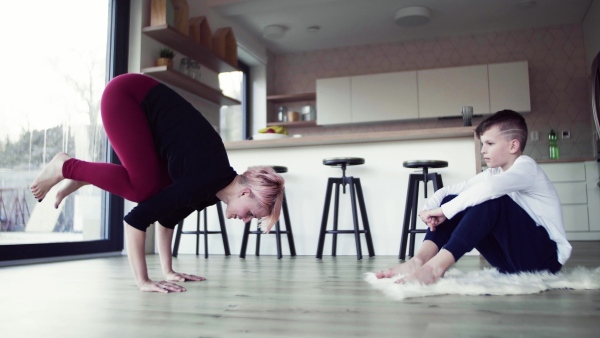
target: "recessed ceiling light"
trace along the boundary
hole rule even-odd
[[[312,33],[312,34],[316,33],[320,30],[320,26],[318,26],[314,25],[316,26],[311,26],[307,27],[307,31],[308,33]]]
[[[269,25],[264,28],[263,33],[263,38],[273,40],[282,38],[285,32],[285,31],[284,27],[277,25]]]
[[[520,0],[517,5],[518,7],[523,8],[528,8],[532,7],[536,5],[536,1],[534,0]]]
[[[421,6],[412,6],[399,9],[395,14],[394,20],[397,25],[403,27],[409,27],[423,25],[429,22],[431,18],[431,11],[429,8]]]

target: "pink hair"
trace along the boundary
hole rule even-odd
[[[285,180],[270,167],[266,166],[256,166],[250,168],[241,175],[242,179],[241,184],[249,187],[257,200],[260,206],[268,210],[269,215],[259,220],[260,224],[266,222],[266,228],[265,232],[269,232],[271,228],[279,219],[283,200]]]

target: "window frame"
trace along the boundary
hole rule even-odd
[[[105,239],[92,241],[28,244],[0,245],[0,266],[22,264],[29,260],[57,260],[74,259],[74,256],[110,255],[121,254],[124,247],[124,237],[123,224],[124,202],[123,198],[112,194],[104,193],[102,200],[102,221],[106,234]],[[130,8],[130,0],[109,0],[109,16],[107,54],[107,82],[114,77],[128,72],[129,34]],[[107,161],[118,164],[118,159],[107,140],[105,144],[107,151]]]

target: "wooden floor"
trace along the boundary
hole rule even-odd
[[[278,260],[275,256],[248,256],[245,260],[238,257],[181,255],[175,261],[176,269],[208,277],[206,282],[185,283],[188,292],[177,294],[140,293],[134,285],[126,257],[107,258],[0,268],[0,337],[112,337],[444,337],[597,337],[600,330],[600,291],[553,291],[523,296],[439,296],[400,301],[389,300],[362,280],[362,274],[398,263],[397,257],[379,256],[358,261],[353,256],[325,257],[320,261],[309,255]],[[564,268],[569,270],[575,266],[600,267],[600,242],[574,242],[573,257]],[[466,256],[455,266],[466,271],[486,266],[476,256]],[[158,255],[148,256],[151,277],[160,277]]]

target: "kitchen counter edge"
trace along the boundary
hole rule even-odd
[[[475,137],[474,130],[475,127],[455,127],[453,128],[437,128],[413,130],[391,131],[360,133],[354,133],[322,135],[314,135],[299,137],[294,137],[266,140],[252,140],[225,142],[225,149],[230,150],[256,149],[267,148],[296,147],[305,146],[313,146],[337,144],[345,144],[375,142],[401,141],[412,140],[435,139],[443,139],[467,137]]]

